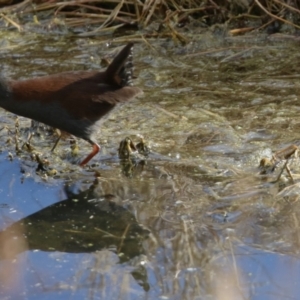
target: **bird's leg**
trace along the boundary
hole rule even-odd
[[[92,151],[80,164],[81,168],[82,167],[86,165],[100,150],[101,149],[99,145],[96,143],[90,140],[88,141],[93,147]]]

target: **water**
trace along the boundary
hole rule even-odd
[[[21,150],[16,156],[15,145],[15,115],[1,111],[1,122],[8,127],[1,131],[0,182],[0,237],[1,241],[0,264],[1,299],[267,299],[298,298],[299,265],[299,175],[299,164],[297,158],[289,162],[294,182],[284,172],[280,182],[272,183],[280,170],[280,164],[272,175],[261,177],[258,166],[261,159],[291,144],[299,145],[299,94],[298,46],[291,41],[255,36],[251,38],[214,37],[207,34],[193,36],[194,41],[185,47],[176,45],[171,41],[156,41],[151,43],[156,51],[139,42],[135,48],[135,84],[144,89],[144,96],[134,100],[111,114],[99,131],[98,140],[102,147],[101,154],[92,160],[91,167],[83,170],[72,163],[85,155],[91,148],[85,141],[79,141],[79,157],[72,158],[69,142],[70,136],[65,136],[54,153],[49,153],[56,136],[52,132],[44,131],[33,137],[31,144],[58,172],[54,177],[36,173],[37,164],[32,158],[32,154],[20,146],[26,141],[30,121],[19,118],[20,132],[17,136]],[[101,62],[101,57],[111,50],[100,40],[21,34],[5,32],[1,50],[3,75],[12,78],[25,78],[69,70],[97,69]],[[120,141],[129,135],[136,143],[141,133],[153,150],[146,162],[121,163],[116,155]],[[9,151],[12,155],[12,162],[8,157]]]

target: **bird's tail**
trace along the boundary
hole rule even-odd
[[[132,86],[133,68],[133,64],[132,60],[133,56],[133,44],[134,43],[130,42],[123,48],[113,60],[107,68],[105,72],[106,74],[107,81],[111,84],[116,85],[121,87],[126,86]]]

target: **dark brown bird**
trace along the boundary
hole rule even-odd
[[[138,95],[142,93],[141,89],[132,86],[132,53],[133,43],[128,43],[118,54],[104,72],[92,71],[76,71],[66,72],[25,80],[19,81],[0,79],[0,106],[9,111],[22,116],[38,121],[74,135],[87,141],[92,145],[93,149],[89,155],[80,163],[80,167],[86,164],[99,152],[100,147],[97,143],[94,135],[97,129],[100,119],[112,110],[117,104],[126,102]]]

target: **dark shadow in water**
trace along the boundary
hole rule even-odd
[[[15,255],[27,250],[57,251],[71,253],[90,253],[104,249],[108,249],[119,254],[120,263],[127,262],[136,257],[144,253],[142,243],[149,235],[149,231],[140,224],[129,210],[114,202],[115,198],[113,195],[106,195],[100,196],[96,195],[95,189],[96,185],[93,184],[90,188],[77,194],[73,192],[71,187],[65,186],[65,192],[67,196],[67,200],[51,205],[17,222],[0,232],[0,259],[11,259]],[[149,290],[147,275],[145,268],[139,265],[132,271],[132,275],[139,284],[143,287],[145,291]]]

